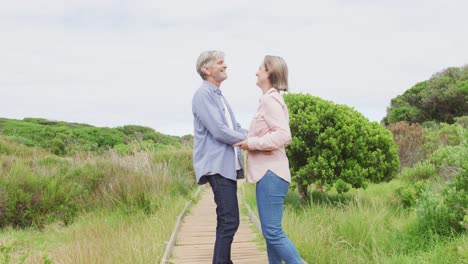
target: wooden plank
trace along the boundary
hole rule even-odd
[[[179,215],[169,241],[167,243],[166,248],[161,261],[161,264],[165,264],[167,262],[168,258],[171,253],[174,246],[176,240],[176,236],[181,226],[181,224],[182,220],[186,213],[189,207],[192,203],[194,201],[190,200],[189,200],[184,207],[180,215]],[[197,197],[201,191],[203,189],[200,187],[195,194],[195,197]]]
[[[171,256],[166,263],[189,264],[211,263],[212,261],[216,230],[216,207],[212,191],[209,187],[204,190],[198,203],[191,209],[189,214],[185,216],[180,228],[173,248]],[[268,259],[265,251],[260,249],[260,247],[256,241],[258,233],[254,231],[255,227],[248,216],[241,215],[239,228],[235,235],[231,250],[232,261],[237,264],[249,263],[268,263]],[[243,206],[241,200],[239,206]]]

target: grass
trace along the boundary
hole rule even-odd
[[[297,247],[303,259],[310,263],[466,263],[468,259],[468,243],[466,234],[447,238],[434,235],[422,236],[420,230],[415,229],[416,215],[414,210],[402,208],[394,198],[394,190],[403,184],[398,179],[387,183],[383,183],[369,186],[366,190],[352,190],[349,194],[339,195],[333,192],[328,193],[312,192],[312,202],[304,207],[300,207],[298,203],[298,195],[296,191],[290,190],[286,198],[283,222],[283,226],[287,234]],[[252,207],[256,209],[255,194],[255,185],[245,185],[246,202]]]
[[[0,221],[0,263],[152,263],[160,261],[178,215],[187,201],[196,191],[192,168],[190,147],[155,149],[133,149],[131,155],[122,155],[112,150],[101,153],[82,152],[72,156],[59,157],[38,149],[11,142],[0,136],[0,144],[3,149],[0,153],[0,216],[5,216]],[[64,222],[63,214],[68,216]],[[24,221],[26,215],[30,221]]]
[[[10,228],[0,231],[0,245],[10,246],[14,249],[10,252],[11,263],[19,263],[23,255],[27,257],[24,263],[41,263],[45,255],[54,263],[152,263],[156,260],[160,260],[165,248],[165,243],[170,236],[174,222],[186,202],[184,196],[174,199],[166,199],[168,206],[161,207],[157,212],[149,216],[140,210],[131,213],[121,210],[99,210],[82,216],[74,223],[66,227],[55,224],[50,225],[41,230],[32,229],[19,230]]]
[[[150,263],[159,262],[177,217],[186,202],[195,192],[190,147],[151,147],[134,144],[128,152],[104,151],[98,153],[78,152],[72,156],[60,157],[39,149],[12,142],[0,135],[0,228],[0,263]],[[300,206],[297,191],[292,190],[287,194],[283,223],[284,229],[296,246],[304,259],[310,263],[468,263],[468,243],[466,232],[460,235],[442,236],[418,228],[415,208],[402,206],[396,190],[406,184],[401,178],[386,183],[372,184],[365,190],[352,190],[342,196],[333,191],[325,193],[311,190],[312,201],[304,207]],[[245,200],[256,212],[255,185],[244,184]]]

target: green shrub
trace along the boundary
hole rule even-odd
[[[391,110],[389,111],[385,121],[388,124],[404,121],[411,122],[413,123],[423,119],[424,114],[421,110],[415,107],[409,106],[400,106],[402,107],[394,108],[390,108]]]
[[[438,124],[432,121],[430,127],[426,121],[424,125],[425,127],[424,132],[426,136],[425,136],[423,148],[424,158],[430,158],[433,154],[437,150],[446,146],[460,146],[468,147],[468,129],[464,128],[460,124],[455,124],[449,125],[444,123]]]
[[[456,175],[456,181],[450,184],[440,193],[434,190],[426,189],[418,200],[416,205],[418,220],[417,224],[420,232],[438,234],[444,236],[449,236],[455,233],[465,232],[467,230],[464,221],[468,212],[468,175],[465,170]]]
[[[73,219],[77,212],[78,208],[76,202],[81,195],[82,187],[72,182],[66,181],[66,179],[59,175],[37,175],[22,164],[17,164],[10,170],[11,176],[7,178],[0,178],[0,184],[5,187],[1,191],[6,198],[6,206],[5,219],[1,222],[2,226],[9,224],[15,227],[40,226],[51,221],[63,221],[66,225]]]
[[[448,221],[448,225],[458,232],[467,231],[468,229],[466,225],[467,224],[466,220],[468,216],[468,174],[466,170],[464,170],[456,174],[454,182],[450,184],[444,191],[443,195],[444,195],[446,205],[449,209]]]
[[[415,205],[426,185],[424,181],[417,181],[415,182],[408,182],[403,186],[396,189],[396,193],[400,200],[401,204],[402,204],[406,207],[411,207]]]
[[[387,181],[393,178],[399,168],[398,150],[392,139],[392,134],[383,127],[374,122],[370,122],[363,116],[352,108],[342,105],[337,105],[314,96],[303,94],[287,94],[283,97],[289,109],[292,138],[290,146],[286,149],[294,181],[301,195],[301,201],[309,199],[307,189],[310,184],[317,183],[323,186],[332,185],[339,179],[355,188],[365,188],[368,182],[376,182]]]
[[[468,157],[468,147],[460,145],[458,146],[447,146],[440,148],[434,152],[430,159],[431,163],[435,164],[438,172],[440,172],[447,168],[453,168],[455,171],[458,170],[464,166],[467,166],[468,160],[466,157]]]
[[[66,152],[66,147],[63,141],[57,138],[55,138],[45,142],[43,147],[49,151],[50,152],[57,155],[64,155]]]
[[[465,116],[468,114],[468,80],[468,65],[461,67],[451,67],[435,74],[428,80],[418,83],[406,91],[402,94],[391,100],[391,104],[387,111],[387,115],[383,120],[387,126],[390,123],[401,121],[416,122],[420,123],[431,120],[448,123],[454,123],[456,117]]]
[[[413,167],[404,169],[401,174],[401,178],[407,180],[415,180],[413,181],[420,180],[424,180],[434,178],[436,175],[436,167],[428,161],[423,161],[414,165]]]
[[[69,169],[69,170],[64,176],[64,178],[69,180],[70,182],[74,182],[82,186],[84,191],[87,193],[92,193],[97,190],[97,189],[105,177],[105,172],[108,171],[104,168],[105,164],[95,163],[96,164],[91,163],[87,163],[82,166],[73,167]]]
[[[458,145],[461,143],[462,139],[463,128],[459,125],[455,124],[451,125],[443,123],[442,123],[438,132],[439,136],[440,139],[443,145],[447,145],[454,146]]]
[[[340,194],[345,193],[349,191],[350,188],[348,184],[342,180],[340,179],[338,179],[335,183],[335,188],[339,195]]]
[[[165,135],[158,132],[151,128],[131,125],[117,128],[95,127],[85,124],[69,123],[58,121],[51,121],[39,118],[26,118],[22,120],[4,119],[3,117],[0,121],[0,130],[5,135],[9,136],[17,142],[29,146],[40,147],[56,155],[70,155],[75,154],[81,151],[94,151],[101,152],[119,145],[119,151],[125,151],[122,145],[129,145],[135,142],[148,146],[154,149],[156,145],[165,147],[170,146],[180,147],[187,142],[187,138]],[[0,154],[2,150],[2,144],[0,144]]]
[[[113,149],[119,154],[122,155],[127,155],[131,153],[131,146],[130,146],[126,144],[119,144],[115,145]]]
[[[56,121],[52,121],[42,118],[24,118],[23,121],[31,123],[39,124],[44,125],[55,125],[59,123]]]
[[[455,124],[459,125],[465,129],[468,129],[468,115],[466,115],[464,116],[456,117],[455,120],[456,121]]]
[[[452,234],[453,230],[448,224],[447,226],[448,221],[449,209],[444,203],[442,195],[440,193],[427,189],[423,191],[416,205],[417,223],[418,229],[423,236],[427,236],[429,234],[438,234],[447,236]]]

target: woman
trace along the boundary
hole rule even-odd
[[[247,139],[234,145],[248,151],[247,162],[247,182],[257,183],[256,188],[257,205],[263,234],[266,240],[269,264],[281,264],[283,259],[287,264],[303,263],[296,248],[283,231],[281,224],[282,220],[284,199],[289,187],[291,179],[288,160],[284,147],[290,143],[291,138],[288,109],[279,91],[288,91],[288,70],[285,62],[281,57],[266,55],[257,73],[257,85],[261,90],[263,94],[260,99],[257,112],[251,124]]]

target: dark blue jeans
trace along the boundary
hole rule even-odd
[[[285,195],[287,194],[290,184],[286,181],[279,177],[274,173],[272,171],[268,170],[261,180],[257,183],[256,188],[257,205],[263,234],[266,240],[268,257],[270,264],[281,264],[283,259],[288,264],[302,264],[302,260],[295,246],[286,235],[283,230],[282,225],[283,207]]]
[[[214,264],[232,264],[231,257],[231,246],[235,233],[239,226],[239,210],[237,196],[237,182],[223,177],[216,173],[215,175],[207,176],[209,182],[212,188],[214,195],[214,199],[217,206],[216,210],[217,216],[216,238],[214,250],[213,261]]]

